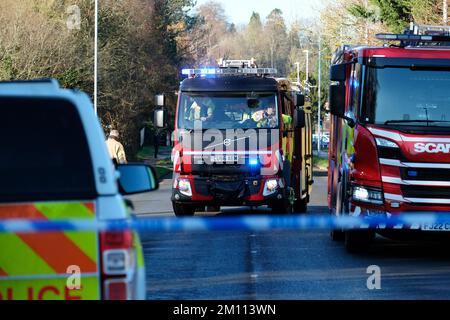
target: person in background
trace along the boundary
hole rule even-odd
[[[153,143],[154,147],[154,158],[157,159],[159,150],[160,138],[159,134],[159,130],[155,130],[154,135]]]
[[[106,143],[110,156],[115,163],[120,164],[126,164],[127,162],[125,151],[123,145],[118,141],[119,137],[119,133],[118,130],[111,130],[111,131],[107,140],[106,139]]]

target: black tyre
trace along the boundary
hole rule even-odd
[[[334,230],[330,231],[330,236],[332,240],[338,242],[338,241],[341,242],[345,240],[345,233],[341,230]]]
[[[183,217],[194,216],[196,208],[195,206],[188,204],[182,204],[172,202],[174,212],[177,217]]]
[[[275,214],[291,214],[293,211],[292,205],[287,201],[286,200],[282,200],[272,205],[272,213]]]
[[[219,212],[221,211],[221,207],[219,206],[207,206],[206,208],[206,212]]]
[[[367,251],[375,236],[374,232],[370,230],[346,230],[345,233],[345,247],[348,252],[353,253],[363,253]]]
[[[348,214],[349,208],[346,189],[346,179],[344,175],[337,185],[336,208],[336,216],[342,216]],[[330,238],[334,241],[344,241],[346,238],[346,233],[341,229],[333,229],[330,233]]]
[[[307,208],[308,200],[307,198],[303,199],[297,199],[294,203],[294,212],[297,213],[305,213],[307,212]]]

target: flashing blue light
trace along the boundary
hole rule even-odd
[[[418,172],[416,171],[408,171],[408,176],[413,177],[417,177],[418,176]]]
[[[182,75],[190,75],[190,69],[182,69]]]
[[[257,166],[258,164],[258,160],[256,159],[250,159],[249,161],[249,165],[252,166]]]
[[[216,69],[214,68],[205,68],[201,69],[201,74],[210,75],[212,75],[216,73]]]

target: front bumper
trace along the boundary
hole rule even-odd
[[[440,212],[442,214],[441,219],[446,219],[450,211],[450,207],[430,207],[405,205],[400,207],[405,210],[400,211],[397,207],[395,211],[385,209],[390,208],[389,202],[385,201],[383,205],[379,206],[370,205],[354,201],[351,201],[350,210],[349,214],[352,216],[365,218],[364,225],[361,229],[370,229],[383,236],[394,239],[405,240],[417,240],[422,238],[437,239],[445,237],[450,237],[450,217],[447,221],[434,223],[426,221],[428,217],[439,216]],[[408,215],[407,223],[402,219],[403,223],[398,223],[397,217],[403,216]],[[379,218],[384,219],[383,223],[379,223]]]
[[[183,203],[197,205],[237,206],[244,205],[254,206],[269,205],[280,201],[285,198],[285,187],[280,187],[270,195],[264,196],[263,192],[266,179],[274,179],[279,177],[261,177],[263,176],[234,179],[221,179],[205,177],[191,177],[188,178],[191,182],[192,196],[187,196],[181,193],[178,188],[172,188],[172,195],[171,200],[175,203]]]

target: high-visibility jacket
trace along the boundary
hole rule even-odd
[[[115,159],[119,164],[123,164],[127,163],[126,155],[125,152],[124,148],[122,144],[116,140],[112,138],[108,138],[106,141],[107,147],[110,155],[112,159]]]

